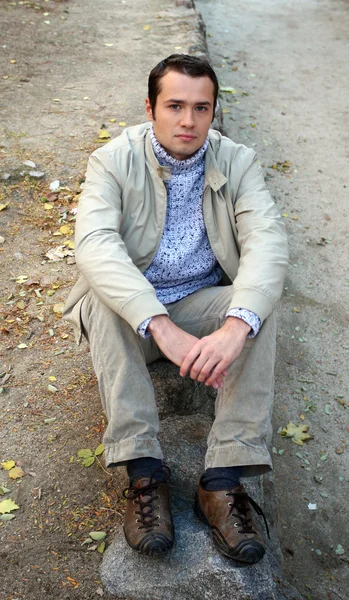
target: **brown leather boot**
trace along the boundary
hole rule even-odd
[[[268,527],[262,509],[247,494],[242,485],[234,486],[230,490],[206,491],[202,486],[200,481],[195,503],[195,512],[200,519],[211,527],[213,540],[221,553],[237,561],[249,564],[257,563],[265,554],[265,546],[262,538],[258,532],[253,518],[250,505],[255,509],[257,513],[263,516],[269,537]]]
[[[155,471],[150,478],[144,477],[140,477],[135,480],[132,487],[127,488],[123,493],[127,501],[127,505],[124,523],[124,532],[126,540],[131,547],[139,552],[152,556],[161,555],[165,553],[172,548],[174,541],[174,529],[170,506],[168,484],[167,482],[170,476],[170,470],[166,467],[161,467],[165,472],[167,479],[164,481],[158,481],[154,479]]]

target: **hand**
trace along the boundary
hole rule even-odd
[[[198,338],[185,332],[173,323],[167,315],[159,315],[152,318],[148,328],[158,346],[165,356],[172,362],[178,366],[180,366],[194,345],[199,341]]]
[[[223,377],[227,375],[227,369],[241,353],[247,336],[251,328],[241,319],[234,317],[228,317],[223,327],[198,341],[192,347],[182,363],[180,370],[180,375],[184,376],[189,372],[192,379],[202,382],[217,389],[223,385]]]

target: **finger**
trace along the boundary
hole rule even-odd
[[[217,362],[214,358],[210,357],[209,358],[202,353],[195,362],[192,366],[190,373],[190,377],[195,380],[195,379],[200,382],[204,382],[210,375],[212,371],[215,367]]]
[[[201,352],[201,347],[200,342],[196,343],[185,358],[180,367],[180,375],[183,377],[190,371],[193,364],[197,359],[199,356]]]
[[[225,371],[225,365],[224,361],[220,361],[215,367],[205,381],[205,384],[210,386],[215,387],[215,383],[219,381],[224,381],[221,373]]]

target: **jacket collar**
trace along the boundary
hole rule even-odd
[[[208,185],[215,191],[221,188],[228,180],[219,168],[210,142],[205,154],[205,185]],[[171,172],[169,167],[163,166],[160,165],[155,155],[153,150],[149,133],[149,128],[147,128],[145,132],[145,145],[146,155],[149,159],[152,167],[156,170],[157,174],[165,181],[169,181],[171,178]]]

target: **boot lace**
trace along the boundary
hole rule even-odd
[[[169,480],[171,476],[171,471],[166,465],[162,465],[154,470],[149,480],[148,484],[142,487],[129,487],[123,490],[123,496],[127,499],[133,500],[138,506],[138,510],[135,511],[139,525],[138,529],[143,529],[148,530],[161,525],[157,523],[159,516],[154,516],[153,511],[159,507],[155,502],[160,496],[156,494],[159,485]],[[156,480],[155,475],[160,471],[164,472],[161,480]]]
[[[233,501],[230,505],[230,510],[229,515],[233,516],[239,519],[241,523],[242,529],[238,529],[239,533],[248,534],[255,534],[256,532],[252,526],[252,516],[249,504],[250,504],[258,515],[262,516],[267,532],[268,538],[270,538],[269,530],[266,518],[263,511],[255,501],[245,492],[227,492],[226,496],[233,496]]]

